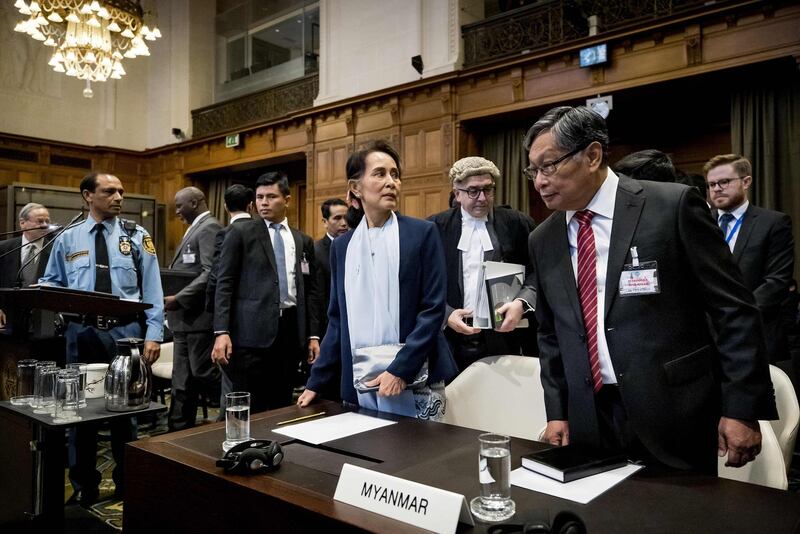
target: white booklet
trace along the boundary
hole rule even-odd
[[[632,475],[644,466],[633,464],[628,465],[569,482],[563,483],[531,471],[522,467],[516,469],[511,472],[511,485],[547,494],[580,503],[586,504],[595,498]]]

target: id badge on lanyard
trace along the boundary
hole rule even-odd
[[[631,253],[632,263],[624,265],[620,276],[619,289],[619,294],[622,297],[660,294],[660,287],[658,277],[658,268],[657,261],[640,262],[638,256],[637,247],[631,247]]]

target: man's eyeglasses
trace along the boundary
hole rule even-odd
[[[707,182],[708,188],[713,189],[719,186],[720,189],[725,189],[732,181],[741,179],[744,177],[733,177],[731,178],[723,178],[716,181],[711,181]]]
[[[489,197],[493,195],[495,189],[494,185],[481,188],[472,188],[474,187],[466,188],[456,188],[457,190],[462,192],[466,194],[470,199],[477,199],[482,192],[485,197]]]
[[[556,172],[558,164],[570,157],[585,149],[587,145],[586,146],[582,146],[571,151],[555,160],[549,162],[545,162],[539,167],[531,165],[523,169],[523,174],[531,181],[535,180],[536,176],[540,173],[544,176],[551,176]]]

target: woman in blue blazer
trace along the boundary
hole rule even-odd
[[[351,231],[333,241],[330,254],[331,276],[331,296],[328,309],[329,324],[318,359],[314,362],[306,388],[297,405],[306,406],[315,399],[324,385],[335,378],[337,363],[341,363],[341,393],[343,401],[364,407],[431,420],[441,419],[445,407],[444,382],[457,374],[457,368],[442,332],[446,304],[445,265],[443,248],[433,223],[396,214],[401,182],[400,160],[394,148],[384,142],[375,142],[350,156],[347,163],[349,186]],[[354,385],[353,351],[360,355],[364,347],[400,347],[388,364],[367,375],[357,391]],[[361,365],[356,365],[356,375],[362,374]],[[367,356],[367,364],[377,361]]]

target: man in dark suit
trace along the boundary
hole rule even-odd
[[[222,225],[209,212],[204,194],[195,187],[186,187],[175,194],[175,214],[189,225],[170,265],[170,269],[192,272],[198,274],[189,284],[174,295],[165,296],[164,301],[168,322],[174,337],[172,384],[172,396],[168,423],[171,430],[177,430],[193,427],[196,421],[197,402],[200,395],[213,399],[220,398],[220,372],[210,359],[214,339],[212,332],[212,315],[205,310],[206,284],[213,260],[215,237]]]
[[[755,206],[748,201],[748,194],[752,181],[750,162],[739,154],[717,155],[705,164],[704,171],[709,189],[709,201],[715,210],[714,214],[736,263],[741,271],[745,285],[752,291],[762,316],[769,360],[773,362],[789,358],[785,334],[781,322],[781,305],[788,297],[794,269],[794,248],[791,221],[789,215]]]
[[[206,294],[206,309],[213,317],[219,259],[224,238],[232,225],[251,220],[251,213],[254,203],[255,195],[252,189],[241,184],[235,184],[228,187],[224,194],[224,205],[229,217],[229,225],[217,232],[211,271],[208,278]],[[225,407],[225,395],[233,391],[231,383],[226,374],[221,373],[220,406]],[[225,420],[225,412],[222,408],[218,416],[219,421]]]
[[[21,236],[5,240],[0,243],[0,287],[6,288],[21,287],[26,287],[36,283],[43,274],[49,258],[50,246],[46,247],[48,239],[44,236],[49,232],[47,227],[50,223],[49,213],[46,207],[37,203],[28,203],[20,211],[18,219],[20,228],[23,232]],[[7,329],[8,332],[17,328],[26,328],[30,326],[25,317],[7,318],[4,312],[0,309],[0,329]],[[31,319],[36,323],[40,323],[42,313],[52,317],[50,312],[36,312]]]
[[[319,305],[313,239],[289,227],[286,212],[291,197],[287,177],[284,173],[270,172],[259,177],[256,183],[256,206],[260,219],[232,225],[225,236],[219,261],[214,317],[215,342],[212,356],[230,380],[234,391],[250,391],[252,411],[277,408],[291,404],[294,374],[303,351],[315,357],[319,351],[319,329],[313,307]]]
[[[344,200],[337,198],[332,198],[325,200],[321,206],[322,220],[327,235],[314,243],[315,257],[320,283],[319,282],[322,307],[320,309],[320,334],[323,338],[327,327],[327,310],[330,298],[330,275],[331,271],[329,261],[331,245],[334,239],[342,235],[348,231],[348,226],[346,221],[347,205]]]
[[[331,271],[329,259],[331,247],[334,239],[346,233],[349,228],[347,222],[347,205],[344,200],[337,198],[331,198],[324,201],[321,206],[322,222],[327,234],[314,244],[315,258],[319,283],[320,304],[317,308],[320,339],[324,339],[328,323],[328,317],[327,313],[330,299],[331,277]],[[338,384],[331,383],[326,385],[320,393],[322,397],[331,400],[339,400],[340,396]],[[307,363],[312,365],[317,357],[310,355]]]
[[[436,225],[445,248],[447,267],[447,305],[445,333],[460,372],[480,358],[494,355],[521,354],[524,340],[533,331],[526,328],[515,329],[525,313],[533,310],[535,303],[534,278],[527,248],[528,235],[536,227],[532,218],[508,207],[494,207],[495,182],[500,178],[500,171],[493,162],[481,157],[466,157],[454,163],[449,174],[458,206],[428,218]],[[479,297],[479,289],[485,291],[480,279],[481,267],[483,261],[490,261],[520,264],[525,266],[526,281],[513,302],[505,304],[500,310],[504,315],[504,323],[495,331],[487,327],[477,328],[476,314],[484,319],[489,317],[488,301]],[[476,310],[478,304],[485,309]]]
[[[727,455],[727,465],[740,466],[756,458],[762,441],[757,420],[777,418],[758,310],[751,292],[745,287],[705,203],[695,190],[684,185],[631,180],[608,169],[608,133],[603,118],[589,109],[565,107],[552,108],[533,125],[524,140],[531,166],[525,169],[548,208],[557,210],[531,234],[529,242],[536,280],[541,372],[548,422],[543,440],[558,445],[574,442],[620,449],[656,468],[716,472],[717,455]],[[716,347],[706,316],[718,335]]]

